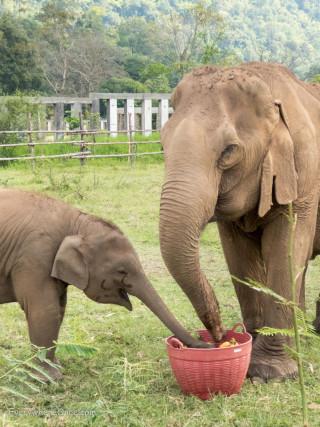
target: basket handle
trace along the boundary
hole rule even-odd
[[[237,323],[232,327],[231,331],[234,332],[235,332],[238,327],[241,327],[242,328],[242,332],[245,333],[247,332],[244,323],[239,322]]]
[[[170,343],[174,348],[181,349],[184,347],[183,343],[178,339],[176,337],[172,337],[170,340]]]

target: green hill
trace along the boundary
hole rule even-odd
[[[0,72],[0,92],[11,93],[17,90],[84,95],[91,91],[101,90],[110,91],[170,91],[185,72],[195,66],[205,63],[225,65],[257,60],[281,63],[288,66],[302,78],[310,78],[320,74],[320,13],[319,0],[204,0],[191,1],[173,0],[79,0],[71,2],[63,0],[0,0],[0,53],[2,60],[2,68]]]

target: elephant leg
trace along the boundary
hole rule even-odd
[[[64,314],[66,302],[66,286],[49,277],[41,277],[41,275],[24,271],[20,271],[12,275],[13,284],[17,300],[24,311],[27,321],[30,340],[33,345],[48,349],[46,356],[49,360],[56,362],[55,355],[55,347],[54,343],[58,338],[59,331]],[[47,371],[51,378],[55,379],[59,379],[63,376],[60,371],[44,362],[38,363]],[[41,379],[46,379],[46,376]]]
[[[318,212],[316,228],[314,241],[312,258],[313,260],[316,256],[320,255],[320,203],[318,207]],[[319,295],[316,301],[316,314],[315,319],[313,323],[313,325],[317,333],[320,334],[320,295]]]
[[[313,323],[314,326],[317,333],[320,334],[320,294],[316,302],[316,317]]]
[[[293,299],[291,286],[288,257],[289,235],[289,224],[285,215],[279,215],[274,221],[265,226],[261,240],[262,255],[266,266],[266,285],[273,291],[289,300]],[[251,362],[248,373],[250,377],[259,377],[265,380],[273,378],[291,378],[296,376],[297,372],[296,362],[290,358],[285,347],[291,344],[291,340],[283,335],[277,334],[273,336],[258,335],[254,343]],[[298,216],[293,242],[293,260],[296,272],[304,270],[312,252],[312,248],[314,228],[313,218],[307,215],[300,220]],[[273,297],[265,295],[264,308],[264,325],[275,329],[292,328],[292,312],[290,307],[280,304]],[[296,281],[296,298],[299,302],[304,274],[300,274]]]
[[[242,280],[246,280],[249,278],[262,283],[265,283],[266,276],[264,266],[261,255],[260,244],[260,237],[253,234],[249,234],[240,229],[236,224],[232,223],[220,222],[218,226],[225,257],[230,272],[233,276]],[[263,295],[238,282],[236,279],[232,279],[239,302],[244,323],[247,329],[255,338],[257,334],[256,330],[263,326]]]

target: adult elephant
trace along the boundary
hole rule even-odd
[[[320,252],[320,221],[317,217],[319,201],[320,89],[300,81],[284,67],[272,64],[250,63],[234,68],[219,69],[209,66],[194,70],[179,83],[173,95],[174,114],[163,129],[161,138],[165,156],[166,175],[161,198],[160,223],[160,238],[162,255],[169,271],[190,299],[201,320],[217,340],[223,333],[217,299],[199,263],[199,235],[207,223],[216,220],[230,274],[240,279],[250,278],[266,284],[272,290],[287,298],[292,299],[287,258],[289,227],[285,214],[291,201],[298,216],[294,238],[294,263],[303,272],[298,279],[297,293],[302,305],[304,300],[304,278],[308,260]],[[277,303],[270,297],[262,295],[233,280],[246,327],[251,333],[263,326],[288,328],[292,322],[290,309]],[[249,376],[265,379],[296,376],[297,366],[284,349],[287,339],[279,335],[268,337],[259,335],[255,337]]]

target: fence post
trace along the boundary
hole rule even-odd
[[[130,132],[129,131],[131,125],[131,132],[133,131],[135,126],[134,119],[135,118],[134,113],[134,99],[132,98],[127,98],[125,104],[125,118],[126,128],[128,132],[128,136]]]
[[[110,98],[109,100],[107,114],[108,112],[107,118],[110,135],[111,137],[115,137],[117,136],[118,124],[117,105],[117,99],[115,98]]]
[[[143,134],[146,136],[150,136],[152,133],[152,100],[150,99],[144,99],[142,103],[142,126]]]
[[[96,98],[92,99],[91,109],[91,113],[93,114],[97,114],[97,112],[100,116],[100,100],[99,98]]]
[[[32,128],[33,130],[32,123],[32,116],[30,110],[28,113],[28,130],[29,128],[28,137],[28,143],[30,155],[33,157],[35,156],[35,148],[32,137]],[[34,172],[35,168],[35,159],[32,159],[32,169]]]
[[[80,145],[80,150],[82,156],[83,151],[84,153],[85,147],[84,139],[83,126],[83,117],[82,113],[79,114],[80,124],[80,136],[81,140]],[[80,165],[83,166],[85,162],[85,159],[81,157],[80,158]]]
[[[75,103],[71,104],[71,117],[79,119],[79,115],[82,111],[82,104],[78,102],[73,102]]]
[[[169,104],[168,99],[160,99],[159,108],[159,116],[160,122],[159,124],[161,129],[167,121],[169,116]]]
[[[133,135],[134,135],[132,127],[132,115],[130,112],[128,115],[128,125],[129,145],[129,156],[128,160],[130,163],[130,167],[134,166],[136,158],[137,145],[133,140]]]
[[[57,131],[56,134],[56,139],[63,139],[64,135],[63,131],[64,125],[64,103],[60,102],[59,102],[55,104],[55,130]]]
[[[42,130],[41,129],[41,115],[39,110],[38,108],[37,115],[37,123],[38,131]],[[42,133],[41,135],[39,131],[37,134],[37,140],[40,140],[41,136],[42,138]]]

